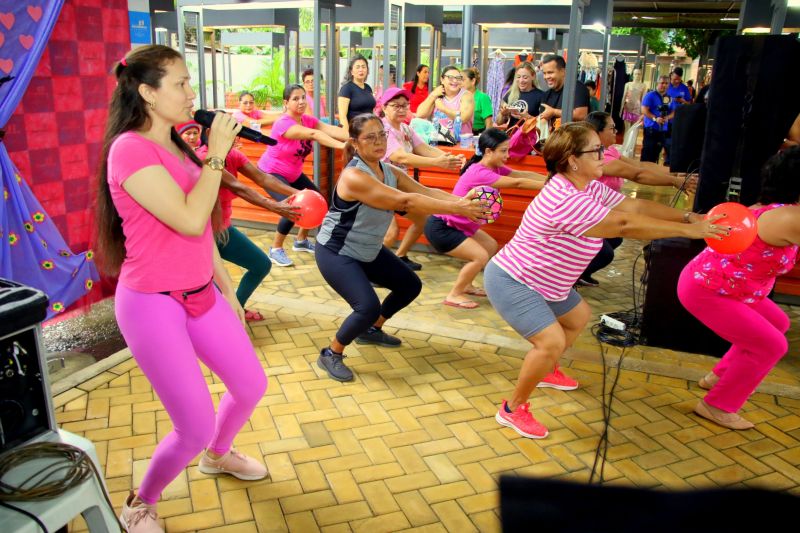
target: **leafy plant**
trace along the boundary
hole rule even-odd
[[[638,28],[622,27],[622,28],[612,28],[612,34],[617,35],[637,35],[643,37],[649,51],[656,54],[670,54],[674,53],[674,47],[668,38],[668,34],[663,30],[655,28]]]
[[[285,74],[282,56],[276,56],[277,49],[273,48],[271,56],[264,59],[262,65],[262,71],[251,82],[249,86],[243,89],[252,93],[257,106],[262,107],[268,102],[273,105],[281,105],[283,92],[285,85]]]

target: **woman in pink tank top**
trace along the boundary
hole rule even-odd
[[[442,126],[454,134],[454,124],[456,117],[460,117],[462,123],[460,135],[472,135],[472,123],[474,116],[474,97],[472,93],[463,88],[463,75],[457,67],[450,65],[443,69],[440,80],[441,84],[431,91],[427,98],[419,105],[416,116],[422,118],[436,118]]]
[[[750,208],[758,220],[758,234],[752,246],[738,254],[722,254],[707,247],[683,269],[678,286],[678,297],[687,310],[722,338],[731,343],[731,347],[712,370],[698,384],[709,391],[695,408],[695,413],[722,426],[737,430],[751,429],[755,425],[739,415],[738,411],[770,371],[788,351],[786,335],[790,322],[786,314],[768,298],[777,277],[791,270],[796,262],[800,237],[800,180],[800,147],[794,147],[772,157],[765,165],[759,202]]]

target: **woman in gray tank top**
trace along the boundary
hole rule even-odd
[[[354,117],[349,126],[349,138],[345,148],[346,160],[351,159],[338,180],[331,205],[317,237],[315,256],[320,272],[333,289],[347,301],[354,311],[345,320],[328,347],[321,350],[318,365],[337,381],[352,381],[353,373],[343,362],[345,347],[354,340],[360,344],[377,344],[390,347],[401,345],[401,340],[382,331],[384,322],[413,301],[421,291],[421,282],[415,273],[383,245],[383,238],[396,210],[428,214],[437,213],[458,214],[475,221],[485,217],[486,206],[469,197],[461,198],[439,190],[427,188],[415,181],[402,170],[382,161],[387,148],[387,135],[381,120],[372,113]],[[381,285],[391,291],[382,303],[370,283]]]

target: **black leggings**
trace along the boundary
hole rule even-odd
[[[293,182],[290,183],[284,176],[272,173],[271,175],[277,178],[297,190],[312,189],[319,193],[320,191],[310,179],[302,173],[299,178]],[[294,222],[288,219],[282,217],[279,222],[277,229],[278,233],[285,236],[289,234],[294,226]],[[275,200],[279,202],[287,198],[289,196],[277,192],[267,191]]]
[[[614,250],[622,244],[623,239],[618,237],[616,238],[604,238],[602,247],[594,258],[587,267],[581,277],[585,277],[590,276],[596,272],[609,265],[613,260],[615,255]]]
[[[346,346],[352,343],[355,338],[369,329],[381,316],[388,319],[408,305],[420,294],[422,286],[420,279],[393,253],[382,247],[376,258],[370,262],[363,262],[334,252],[319,243],[315,248],[315,257],[319,270],[324,278],[333,289],[348,302],[353,311],[343,322],[336,335],[337,341]],[[370,282],[383,286],[391,291],[382,304]]]

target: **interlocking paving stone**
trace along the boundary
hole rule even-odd
[[[270,381],[268,392],[234,443],[239,449],[266,462],[273,478],[253,483],[201,474],[196,468],[197,460],[168,487],[158,508],[168,531],[258,532],[271,531],[500,531],[497,477],[506,474],[587,481],[603,423],[601,396],[603,374],[612,379],[617,371],[603,369],[596,341],[586,331],[562,361],[565,372],[578,378],[583,386],[576,391],[535,390],[531,398],[532,413],[552,431],[546,440],[525,439],[494,421],[499,403],[512,392],[527,344],[502,322],[485,299],[478,310],[449,310],[441,305],[460,263],[455,259],[411,252],[424,263],[422,297],[387,323],[386,329],[405,341],[398,349],[355,345],[347,349],[357,380],[346,385],[331,381],[316,366],[316,357],[348,312],[342,301],[320,278],[311,255],[299,254],[296,268],[273,270],[251,300],[268,321],[248,327]],[[743,432],[731,432],[694,415],[691,410],[702,393],[695,381],[716,363],[714,358],[642,346],[627,351],[613,405],[605,479],[615,485],[667,488],[753,486],[800,494],[800,394],[796,394],[800,372],[798,310],[788,307],[793,323],[790,352],[767,379],[785,385],[786,396],[757,392],[742,410],[757,428]],[[56,417],[63,428],[94,440],[113,501],[118,504],[140,481],[157,441],[172,429],[167,414],[133,360],[128,360],[55,397]],[[629,271],[642,243],[626,241],[612,266],[599,274],[600,288],[580,290],[593,309],[593,316],[631,307],[631,277],[611,274]],[[203,366],[216,405],[225,386]],[[261,246],[269,244],[270,233],[247,229],[247,233]],[[608,365],[616,364],[620,350],[608,349]],[[77,519],[75,531],[86,528]]]

